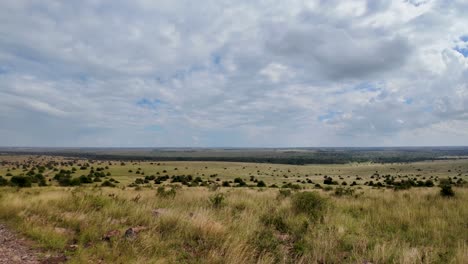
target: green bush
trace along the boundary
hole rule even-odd
[[[74,178],[70,180],[70,184],[68,185],[73,186],[80,186],[81,184],[81,182],[79,178]]]
[[[224,202],[225,198],[224,194],[222,193],[218,193],[210,197],[210,201],[211,205],[215,208],[218,208],[222,206]]]
[[[307,215],[310,219],[315,220],[322,216],[327,206],[327,199],[322,197],[316,192],[299,192],[294,195],[292,199],[292,209],[297,213],[303,213]]]
[[[290,197],[292,195],[292,191],[289,189],[279,189],[279,192],[278,197],[281,198],[286,197]]]
[[[169,190],[165,190],[167,189],[163,186],[159,186],[157,190],[157,194],[156,195],[160,197],[167,198],[174,198],[176,194],[176,191],[174,187],[173,187]]]
[[[256,232],[255,232],[253,241],[255,246],[259,252],[260,253],[264,252],[268,252],[272,253],[276,256],[278,254],[278,250],[277,250],[280,244],[280,242],[274,235],[273,231],[269,229],[263,229]]]
[[[235,183],[239,184],[236,186],[241,187],[242,187],[247,185],[245,181],[244,181],[240,178],[235,178],[234,180],[234,184]]]
[[[1,176],[0,177],[0,186],[4,186],[8,185],[8,180],[4,178]]]
[[[441,180],[439,187],[441,188],[440,191],[441,196],[446,197],[451,197],[455,196],[455,194],[452,188],[451,181],[449,180]]]
[[[424,183],[425,186],[428,187],[433,187],[434,185],[433,181],[431,180],[426,180]]]
[[[32,185],[31,177],[21,176],[13,176],[10,181],[13,186],[22,187],[31,187]]]
[[[103,187],[115,187],[116,185],[107,180],[105,181],[100,185]]]
[[[276,213],[268,213],[264,215],[263,215],[260,219],[263,224],[268,227],[275,227],[273,228],[280,232],[285,233],[288,231],[288,227],[285,220],[283,215]]]

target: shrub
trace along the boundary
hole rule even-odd
[[[451,182],[448,180],[442,180],[439,185],[440,189],[441,187],[440,192],[441,196],[446,197],[453,197],[455,194],[452,188]]]
[[[279,242],[272,231],[268,229],[263,229],[261,230],[256,232],[254,240],[255,246],[259,252],[260,253],[267,251],[265,252],[270,252],[274,254],[278,254],[278,253],[277,249],[280,244],[280,240]]]
[[[326,177],[323,182],[323,184],[328,185],[337,185],[338,183],[339,182],[333,181],[334,180],[330,177]]]
[[[290,189],[279,189],[279,192],[278,197],[280,198],[284,197],[288,197],[291,196],[292,193]]]
[[[247,184],[240,178],[236,178],[233,180],[235,181],[233,182],[238,184],[238,187],[246,186]]]
[[[257,183],[257,187],[266,187],[266,185],[264,181],[258,181]]]
[[[173,187],[169,190],[165,190],[167,189],[163,186],[159,186],[157,190],[157,194],[156,195],[160,197],[167,198],[174,198],[176,194],[176,191],[174,187]]]
[[[72,180],[71,178],[69,185],[72,186],[80,186],[81,184],[81,182],[79,178],[73,178]]]
[[[327,206],[327,200],[321,196],[316,192],[299,192],[294,195],[292,201],[292,206],[293,210],[297,213],[302,213],[306,214],[310,218],[314,220],[322,216]]]
[[[31,179],[30,177],[22,176],[13,176],[10,181],[13,186],[22,187],[31,187],[32,185]]]
[[[135,184],[144,184],[144,179],[140,178],[136,178],[138,179],[135,179]]]
[[[218,208],[222,206],[225,199],[225,197],[223,193],[218,193],[210,197],[210,202],[211,204],[214,208]]]
[[[230,183],[227,181],[223,181],[222,184],[223,187],[230,187]]]
[[[160,184],[164,181],[168,180],[169,178],[169,176],[165,175],[167,176],[159,176],[154,180],[155,184]]]
[[[105,181],[100,185],[103,187],[115,187],[116,185],[107,180]]]
[[[8,185],[8,180],[4,178],[1,176],[0,177],[0,186],[4,186]]]
[[[262,216],[260,219],[263,224],[268,227],[274,227],[275,229],[276,230],[280,232],[285,233],[288,231],[288,227],[283,216],[277,213],[271,213],[271,212]]]
[[[82,183],[92,183],[93,181],[93,179],[91,177],[82,175],[78,178],[81,184]]]
[[[299,185],[297,184],[287,183],[283,185],[282,188],[289,188],[295,190],[299,190],[303,188]]]
[[[433,181],[431,180],[426,180],[424,184],[426,187],[433,187],[434,185]]]

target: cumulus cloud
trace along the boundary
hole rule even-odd
[[[274,1],[206,1],[199,5],[190,1],[104,1],[86,0],[77,2],[6,0],[0,6],[0,145],[39,146],[315,146],[425,145],[468,145],[468,138],[463,131],[468,131],[468,33],[465,1],[419,0],[397,1],[354,0],[350,1],[307,1],[295,0],[282,3]]]

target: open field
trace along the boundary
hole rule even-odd
[[[221,183],[223,181],[231,181],[238,177],[242,178],[246,183],[255,185],[251,179],[264,181],[268,185],[274,184],[279,187],[285,183],[299,184],[303,187],[308,188],[313,187],[317,183],[321,184],[326,176],[330,177],[341,185],[345,181],[348,185],[354,181],[362,187],[365,182],[373,181],[374,183],[383,182],[384,176],[389,175],[398,179],[435,180],[439,178],[468,179],[468,160],[463,159],[455,160],[448,160],[426,161],[410,163],[358,163],[323,165],[292,165],[256,163],[219,162],[147,161],[104,161],[45,156],[26,155],[28,156],[0,156],[0,160],[3,164],[0,168],[0,175],[20,175],[27,174],[34,166],[45,166],[43,173],[49,185],[57,184],[51,180],[61,170],[71,171],[71,177],[86,176],[101,169],[104,174],[110,173],[110,177],[120,182],[119,186],[125,186],[133,182],[138,178],[165,176],[189,175],[194,178],[199,177],[205,181]]]
[[[443,160],[408,163],[357,163],[326,165],[282,165],[278,164],[219,162],[87,160],[67,157],[0,155],[0,173],[10,186],[13,177],[31,177],[31,188],[0,187],[0,221],[37,242],[39,247],[67,254],[70,263],[400,263],[468,263],[468,191],[466,183],[468,179],[468,160]],[[456,194],[452,197],[441,196],[439,185],[448,183]],[[106,182],[115,187],[100,187]]]

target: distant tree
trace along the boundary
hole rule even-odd
[[[0,186],[4,186],[8,185],[8,180],[4,178],[1,176],[0,177]]]
[[[32,185],[31,178],[26,176],[13,176],[10,181],[11,183],[11,185],[19,187],[31,187]]]

